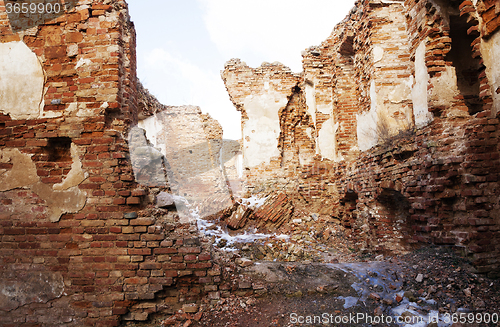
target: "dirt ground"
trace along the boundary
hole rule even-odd
[[[478,274],[470,263],[452,248],[429,246],[402,256],[386,257],[378,261],[365,256],[353,263],[272,262],[258,261],[238,272],[251,277],[253,281],[265,284],[267,291],[259,297],[239,297],[233,295],[211,304],[208,300],[202,306],[202,313],[187,319],[181,317],[177,320],[156,315],[149,323],[135,324],[126,324],[126,326],[181,326],[185,327],[218,326],[385,326],[500,326],[497,319],[500,312],[500,282]]]

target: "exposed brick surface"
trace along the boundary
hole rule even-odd
[[[244,125],[249,119],[244,106],[246,97],[271,86],[286,100],[279,112],[279,129],[276,140],[279,156],[246,171],[247,185],[250,191],[263,182],[282,186],[282,191],[273,193],[266,203],[252,214],[260,220],[278,225],[290,218],[294,199],[285,193],[289,187],[310,203],[319,202],[324,213],[336,213],[359,247],[379,251],[397,251],[419,242],[463,246],[480,272],[498,272],[500,251],[500,185],[499,118],[494,106],[494,92],[482,44],[496,36],[500,26],[498,1],[465,1],[453,8],[454,19],[464,19],[460,32],[471,38],[466,60],[477,60],[477,71],[470,76],[478,82],[472,110],[470,96],[458,88],[446,104],[440,99],[439,82],[453,67],[454,25],[448,26],[435,1],[382,2],[362,0],[325,42],[304,52],[304,72],[296,75],[280,64],[267,64],[254,70],[236,59],[227,63],[223,76],[233,101],[242,114]],[[181,222],[175,208],[160,209],[151,205],[158,190],[167,191],[167,186],[140,186],[131,164],[127,133],[140,118],[166,109],[142,88],[136,77],[135,34],[124,0],[104,4],[99,1],[82,1],[64,15],[25,33],[11,33],[4,3],[0,0],[0,43],[23,41],[39,60],[46,77],[42,99],[46,116],[15,120],[7,113],[0,114],[0,176],[22,177],[4,181],[0,195],[0,282],[22,285],[50,284],[50,292],[42,287],[42,296],[19,296],[2,308],[0,326],[118,326],[123,320],[144,320],[157,311],[172,313],[205,297],[216,300],[239,288],[250,294],[251,281],[230,285],[223,281],[223,274],[210,253],[212,245],[201,242],[196,225]],[[378,105],[386,108],[390,119],[414,117],[413,97],[394,98],[393,90],[412,84],[417,72],[415,59],[417,48],[423,44],[428,85],[428,109],[433,121],[361,153],[358,148],[357,117],[371,111],[373,93],[383,95]],[[322,157],[318,138],[329,120],[336,127],[334,154],[329,160]],[[202,118],[207,138],[219,149],[220,132],[213,120]],[[69,194],[83,199],[81,207],[68,209],[59,200]],[[316,109],[312,110],[310,88],[313,84]],[[373,58],[382,50],[384,58],[383,64]],[[180,112],[194,109],[182,106]]]

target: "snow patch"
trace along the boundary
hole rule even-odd
[[[222,240],[226,240],[226,246],[222,249],[226,251],[234,251],[238,250],[233,246],[237,243],[250,243],[255,242],[260,240],[275,239],[281,239],[285,240],[290,239],[288,235],[281,234],[279,235],[275,233],[269,234],[258,233],[256,229],[250,231],[246,231],[242,234],[230,235],[228,231],[223,229],[221,226],[216,225],[216,223],[201,219],[199,215],[195,212],[191,214],[197,219],[197,224],[200,231],[207,236],[211,237],[213,236],[215,240],[214,245],[215,246]]]
[[[345,300],[344,307],[346,309],[350,308],[356,305],[358,301],[358,298],[356,297],[350,297],[352,296],[345,297],[341,296],[336,299],[338,299]]]
[[[263,205],[268,198],[269,197],[263,197],[261,198],[257,196],[253,196],[249,198],[244,198],[241,200],[243,205],[253,210],[255,210]]]

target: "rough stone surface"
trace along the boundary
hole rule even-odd
[[[175,205],[174,198],[172,195],[166,192],[160,192],[156,197],[157,205],[159,208],[163,208]]]
[[[34,269],[23,272],[19,272],[14,275],[9,272],[3,272],[1,276],[0,285],[0,311],[11,311],[25,305],[33,303],[46,303],[51,300],[61,297],[64,290],[64,284],[62,275],[56,272],[38,271]]]

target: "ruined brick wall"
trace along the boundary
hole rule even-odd
[[[500,26],[500,6],[498,2],[491,0],[479,0],[475,6],[479,15],[481,16],[482,22],[482,27],[481,32],[484,37],[488,37],[492,35],[497,31]],[[464,1],[461,6],[470,6],[474,5],[469,1]],[[466,11],[469,12],[469,10]]]
[[[4,1],[0,1],[0,68],[3,82],[0,86],[0,266],[0,326],[64,325],[73,326],[117,326],[122,320],[146,320],[149,314],[162,310],[171,313],[187,304],[195,303],[216,286],[218,270],[213,270],[208,246],[200,241],[196,225],[190,222],[182,223],[175,207],[156,208],[155,198],[166,186],[151,188],[135,180],[128,140],[129,130],[138,122],[142,104],[147,103],[136,77],[135,34],[124,0],[102,4],[101,1],[75,1],[68,12],[44,23],[13,33]]]
[[[363,153],[353,165],[343,165],[328,167],[334,175],[325,181],[336,183],[340,193],[339,203],[344,210],[341,214],[342,223],[353,228],[353,233],[359,236],[360,248],[398,251],[408,249],[417,242],[463,246],[465,252],[469,253],[481,272],[498,270],[498,251],[496,247],[498,235],[498,173],[499,157],[497,144],[498,136],[498,119],[482,117],[466,121],[440,122],[418,131],[416,136],[396,139],[397,144],[384,148],[379,148]]]
[[[266,175],[255,174],[249,169],[250,185],[286,186],[288,192],[298,192],[308,205],[328,199],[331,218],[339,218],[357,240],[360,249],[396,252],[407,249],[420,242],[461,246],[474,261],[479,271],[497,275],[499,258],[498,181],[499,164],[498,129],[500,63],[494,54],[498,54],[500,37],[495,26],[499,12],[493,2],[447,1],[408,1],[358,1],[355,7],[320,46],[307,49],[303,54],[304,71],[300,74],[293,98],[305,100],[281,117],[281,131],[290,131],[287,121],[301,121],[310,127],[310,146],[304,147],[316,150],[313,160],[303,161],[291,152],[285,152],[288,161],[296,164],[294,174],[284,165],[265,165],[260,168]],[[223,74],[229,92],[252,97],[255,91],[241,84],[236,87],[237,73],[226,69]],[[320,131],[332,116],[333,128],[324,141],[320,140]],[[335,153],[329,157],[324,150],[330,147]],[[240,102],[237,109],[245,111],[245,104]],[[252,136],[244,131],[243,137]]]
[[[282,148],[301,158],[315,155],[310,150],[300,153],[300,149],[290,149],[289,137],[300,137],[307,146],[308,142],[304,137],[312,137],[311,132],[303,133],[311,125],[302,121],[302,125],[298,127],[299,131],[295,131],[297,122],[293,123],[283,122],[283,126],[287,125],[286,130],[280,130],[280,116],[286,116],[290,110],[289,105],[296,107],[294,103],[302,101],[293,96],[298,86],[300,79],[286,67],[280,64],[271,64],[265,63],[260,67],[255,69],[248,67],[245,63],[238,60],[233,60],[226,63],[223,75],[230,97],[237,109],[242,112],[242,128],[244,132],[242,150],[244,159],[245,179],[248,183],[252,179],[264,179],[268,176],[273,176],[283,163]]]

